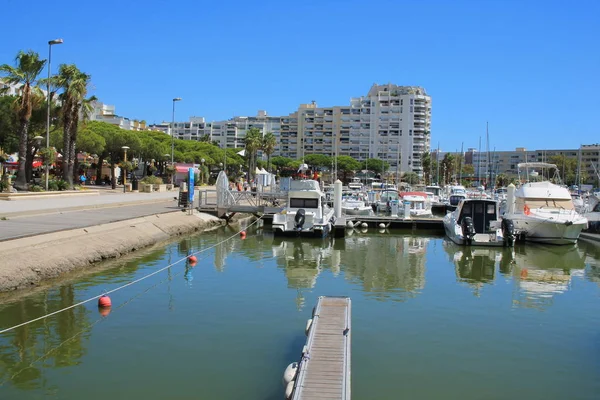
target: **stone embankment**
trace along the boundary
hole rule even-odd
[[[170,213],[160,214],[89,227],[39,235],[25,238],[0,242],[0,292],[30,287],[48,279],[55,278],[69,271],[88,266],[99,261],[119,257],[139,249],[167,241],[175,236],[204,231],[223,225],[224,221],[211,215],[200,213],[188,215],[179,211]]]

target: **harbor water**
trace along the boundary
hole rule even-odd
[[[103,316],[93,302],[0,335],[0,399],[8,399],[283,399],[282,374],[288,363],[298,360],[305,339],[304,328],[319,295],[343,295],[352,297],[352,399],[426,399],[449,398],[472,399],[598,399],[600,385],[600,247],[582,242],[575,246],[519,245],[514,249],[471,249],[450,244],[442,236],[426,236],[400,231],[353,233],[344,239],[278,239],[266,228],[250,229],[245,241],[237,237],[219,243],[236,232],[229,227],[214,234],[197,235],[71,276],[18,297],[11,293],[0,297],[0,330],[13,326],[108,291],[172,263],[190,252],[221,243],[199,256],[195,268],[182,263],[112,294],[112,312]]]

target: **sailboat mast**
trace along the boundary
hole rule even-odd
[[[487,155],[486,176],[486,184],[489,188],[490,183],[487,179],[491,180],[492,179],[491,172],[492,174],[491,168],[491,164],[489,146],[489,124],[486,120],[486,149]]]
[[[464,153],[463,150],[464,142],[461,142],[461,151],[459,157],[460,157],[459,164],[459,178],[458,185],[462,185],[462,165]]]
[[[477,174],[477,178],[478,186],[481,186],[481,135],[479,138],[478,155]]]
[[[440,154],[439,141],[438,143],[436,157],[436,162],[437,166],[436,177],[437,185],[441,184],[440,183],[439,177],[440,163]]]

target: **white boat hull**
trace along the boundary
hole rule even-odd
[[[495,233],[477,233],[469,245],[472,246],[501,247],[505,246],[504,239],[500,230]],[[447,237],[453,242],[458,245],[465,245],[467,244],[462,233],[461,227],[455,224],[453,220],[447,220],[445,217],[444,222],[444,227]]]
[[[576,243],[580,235],[581,231],[587,227],[587,221],[584,217],[574,221],[554,221],[547,219],[541,219],[536,217],[524,216],[519,217],[513,216],[512,218],[515,228],[524,233],[525,240],[542,243],[562,245],[565,244],[572,244]]]
[[[342,205],[342,213],[346,215],[372,215],[372,207],[368,206],[358,207],[343,207]]]

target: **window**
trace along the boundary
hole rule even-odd
[[[494,213],[495,215],[495,205],[493,204],[488,204],[487,207],[487,214],[493,215]]]
[[[413,105],[414,100],[411,98],[410,100],[410,104]],[[411,108],[412,110],[412,107]]]
[[[403,105],[403,99],[400,100],[400,105]]]
[[[290,201],[290,207],[295,208],[318,208],[318,199],[309,199],[295,198],[291,198]]]

